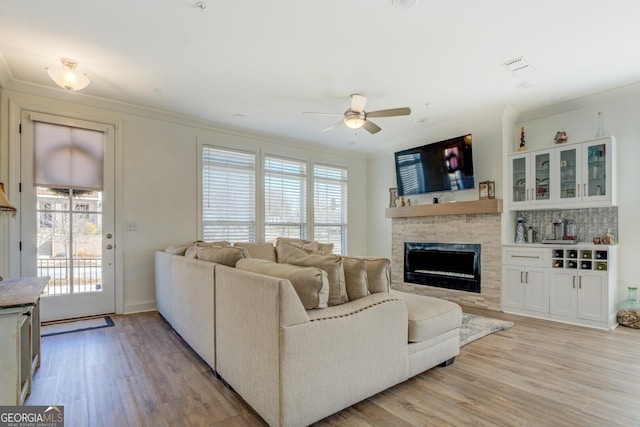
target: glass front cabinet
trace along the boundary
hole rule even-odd
[[[553,150],[541,150],[514,154],[510,156],[509,170],[511,185],[511,206],[520,209],[525,209],[533,206],[550,204],[553,200],[553,190],[552,186],[554,170],[553,169]]]
[[[538,206],[563,208],[604,207],[617,205],[615,182],[615,137],[604,137],[595,140],[561,145],[548,149],[514,153],[509,156],[510,197],[509,206],[510,210],[534,209]]]

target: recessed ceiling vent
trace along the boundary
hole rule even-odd
[[[505,62],[503,65],[516,76],[519,76],[533,72],[535,69],[528,61],[525,57],[519,57]]]

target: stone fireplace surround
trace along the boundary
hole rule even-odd
[[[472,214],[460,214],[429,216],[392,217],[392,287],[399,290],[446,299],[463,305],[480,307],[500,312],[501,264],[501,213],[474,213]],[[404,259],[404,242],[451,243],[475,243],[481,245],[481,293],[468,292],[408,283],[403,281]]]

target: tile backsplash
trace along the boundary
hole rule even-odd
[[[531,225],[535,231],[534,243],[539,243],[546,238],[551,238],[551,236],[547,237],[547,232],[553,227],[551,222],[555,219],[565,219],[575,223],[577,227],[578,240],[581,242],[591,242],[594,236],[598,236],[602,237],[606,233],[607,229],[611,229],[615,242],[618,242],[618,207],[610,207],[606,208],[595,208],[555,210],[518,211],[516,215],[525,217],[525,230]]]

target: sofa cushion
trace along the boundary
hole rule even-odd
[[[187,250],[193,244],[186,244],[184,245],[172,245],[166,248],[165,252],[172,255],[177,255],[184,256]]]
[[[329,284],[326,272],[316,267],[303,267],[289,264],[277,263],[267,260],[255,258],[248,258],[237,261],[236,269],[258,273],[274,277],[284,278],[289,280],[293,286],[305,309],[326,308],[329,295]]]
[[[333,251],[334,245],[333,243],[321,243],[317,241],[314,242],[298,238],[278,237],[276,240],[276,246],[283,243],[289,243],[307,250],[312,251],[320,251],[330,253]]]
[[[242,242],[238,242],[234,244],[234,247],[240,247],[246,249],[249,253],[252,258],[256,258],[268,260],[276,262],[276,253],[274,245],[271,243],[264,243]]]
[[[421,342],[436,337],[461,326],[462,318],[462,311],[460,306],[452,302],[437,298],[392,290],[391,295],[401,299],[405,302],[408,314],[408,342]]]
[[[386,258],[364,257],[362,259],[365,261],[367,273],[367,279],[368,289],[370,293],[389,293],[391,284],[390,265],[390,260]]]
[[[367,273],[365,260],[361,258],[356,257],[342,256],[345,279],[345,283],[348,300],[351,301],[362,298],[369,295],[367,280]]]
[[[238,247],[220,247],[212,246],[204,248],[196,253],[196,257],[201,260],[218,263],[232,267],[235,267],[238,260],[251,257],[250,256],[246,249]]]
[[[229,247],[232,245],[228,241],[208,242],[198,241],[194,242],[188,247],[183,255],[188,258],[193,258],[193,259],[197,258],[197,253],[202,250],[206,248],[213,247]]]
[[[286,263],[301,266],[312,266],[317,267],[327,272],[329,283],[329,296],[328,305],[330,306],[342,304],[348,301],[345,284],[345,278],[342,259],[340,256],[332,254],[309,254],[303,249],[292,244],[286,243],[282,243],[276,246],[277,259],[278,263]]]

